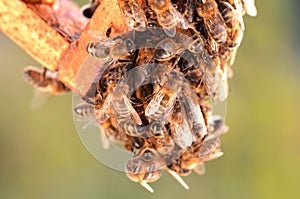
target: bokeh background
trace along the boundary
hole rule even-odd
[[[155,193],[150,194],[137,184],[130,181],[123,173],[111,169],[101,164],[88,153],[80,141],[73,123],[72,110],[72,98],[70,94],[60,97],[53,97],[39,109],[33,112],[29,108],[33,93],[33,88],[25,83],[22,78],[23,67],[27,65],[40,66],[4,35],[0,32],[0,88],[1,92],[0,109],[0,198],[103,198],[150,198],[204,198],[208,199],[263,198],[300,198],[300,134],[299,130],[300,120],[300,95],[299,91],[300,79],[300,43],[299,0],[284,1],[279,0],[265,1],[257,0],[256,4],[259,12],[256,18],[245,17],[246,28],[245,37],[239,50],[234,67],[234,77],[230,81],[230,95],[227,101],[227,111],[226,120],[230,128],[230,132],[222,137],[222,148],[225,154],[222,158],[207,163],[206,175],[202,176],[194,174],[185,178],[191,189],[186,191],[166,173],[158,182],[152,183]],[[81,5],[87,2],[82,0]]]

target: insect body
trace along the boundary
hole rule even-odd
[[[223,20],[219,12],[217,4],[214,0],[208,0],[204,3],[199,3],[197,10],[198,15],[204,19],[204,23],[208,32],[213,39],[218,43],[223,43],[225,42],[227,38],[227,34],[224,21]]]
[[[122,11],[125,19],[130,27],[138,31],[144,31],[146,28],[146,17],[143,10],[138,4],[136,1],[137,0],[118,0],[119,4]]]
[[[148,3],[150,7],[156,14],[158,23],[162,26],[166,34],[171,37],[174,37],[176,33],[176,27],[177,25],[184,29],[188,29],[188,24],[186,20],[179,11],[175,8],[171,2],[171,0],[147,0]]]
[[[161,166],[162,162],[160,157],[156,151],[151,148],[146,147],[142,149],[141,149],[139,153],[131,158],[127,163],[125,169],[128,177],[132,180],[139,183],[150,192],[153,192],[153,190],[148,184],[149,182],[153,182],[159,179],[161,174]]]
[[[29,66],[24,69],[23,76],[25,80],[26,81],[30,84],[37,88],[38,90],[52,94],[56,95],[63,94],[66,92],[70,91],[61,81],[57,79],[57,73],[53,72],[50,71],[44,68],[43,69],[39,69],[34,67]]]

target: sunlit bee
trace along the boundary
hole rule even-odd
[[[253,17],[257,15],[257,10],[255,5],[255,1],[253,0],[242,0],[243,7],[246,12],[249,16],[253,16]]]
[[[240,25],[238,21],[238,15],[236,11],[233,6],[229,3],[224,1],[221,1],[218,5],[219,10],[222,16],[225,23],[229,30],[234,29],[240,29]]]
[[[165,135],[164,138],[160,139],[153,138],[151,141],[155,149],[163,158],[166,163],[166,164],[171,161],[169,160],[174,160],[175,158],[179,158],[180,154],[175,147],[175,143],[171,136],[167,135]],[[166,128],[164,128],[165,134],[168,134]]]
[[[241,43],[243,37],[243,33],[244,31],[242,25],[243,27],[243,22],[240,21],[239,15],[241,15],[241,13],[239,13],[234,9],[232,5],[227,2],[220,2],[219,5],[219,9],[226,24],[227,28],[228,37],[226,43],[226,47],[227,47],[231,48],[229,50],[231,51],[229,56],[230,60],[230,65],[232,65],[234,61],[236,52]],[[223,49],[227,49],[229,48],[225,48]]]
[[[122,11],[125,19],[130,27],[138,31],[144,31],[146,28],[146,17],[143,10],[138,4],[136,1],[137,0],[118,0],[119,4]]]
[[[172,164],[168,165],[168,168],[171,170],[175,171],[178,175],[183,176],[187,176],[191,174],[191,170],[186,168],[183,168],[182,165],[182,160],[177,160],[179,161],[174,161]]]
[[[206,28],[212,38],[218,43],[223,43],[226,41],[227,37],[227,33],[226,29],[225,24],[218,10],[218,8],[217,3],[213,0],[208,0],[204,3],[199,3],[197,8],[197,12],[200,17],[203,17]]]
[[[151,100],[146,108],[145,113],[146,116],[150,116],[150,118],[163,121],[169,117],[174,105],[177,96],[180,91],[180,84],[177,83],[179,82],[168,80],[165,85],[163,85],[161,89],[155,94],[152,100]]]
[[[90,119],[95,118],[95,106],[91,104],[86,103],[82,103],[80,104],[76,106],[75,105],[74,111],[76,115],[80,118]]]
[[[118,38],[110,39],[106,38],[106,40],[104,37],[99,39],[100,41],[101,42],[95,41],[97,42],[89,42],[86,46],[86,50],[89,54],[97,59],[103,60],[112,59],[116,59],[114,60],[125,58],[123,57],[129,56],[133,54],[135,50],[135,46],[133,41],[131,39],[124,37],[126,38]]]
[[[141,119],[136,111],[132,106],[126,94],[125,90],[129,89],[124,85],[120,84],[120,85],[116,84],[114,88],[110,88],[112,89],[107,96],[101,108],[97,110],[96,109],[96,114],[97,118],[100,123],[105,122],[112,114],[115,119],[117,123],[121,130],[125,131],[126,134],[133,136],[138,136],[142,134],[144,130],[145,129],[141,126],[142,122]]]
[[[188,48],[189,51],[193,53],[199,53],[203,51],[204,46],[204,42],[202,37],[201,34],[197,33],[191,36],[193,37],[190,38],[194,39],[189,43]]]
[[[57,77],[58,73],[47,70],[46,68],[40,69],[31,66],[27,66],[24,70],[23,74],[24,80],[36,88],[40,91],[45,92],[56,95],[63,94],[66,92],[70,91],[70,89],[66,87],[64,83],[57,79]]]
[[[180,175],[182,176],[186,176],[190,174],[192,170],[197,173],[197,174],[202,175],[205,173],[205,166],[203,162],[198,156],[198,155],[197,151],[190,150],[186,150],[184,154],[182,154],[180,159],[174,162],[168,166],[171,169],[175,171]]]
[[[177,25],[183,29],[187,29],[188,27],[188,23],[187,21],[182,15],[172,4],[170,0],[147,0],[148,4],[152,10],[156,13],[158,22],[163,28],[166,34],[171,37],[174,37],[176,33],[176,27]]]
[[[190,23],[194,22],[193,21],[194,16],[195,12],[195,1],[193,0],[186,0],[186,2],[184,14]]]
[[[204,139],[200,146],[199,154],[199,158],[203,161],[207,161],[215,159],[221,157],[223,154],[224,153],[220,151],[220,142],[219,137],[214,135],[210,135],[208,134]]]
[[[185,118],[184,117],[180,123],[172,122],[171,123],[171,134],[174,141],[181,149],[185,149],[190,146],[191,146],[192,142],[196,140],[195,139],[191,132],[189,125]]]
[[[183,94],[182,98],[181,96],[182,107],[185,114],[190,127],[194,135],[198,139],[202,139],[207,133],[207,126],[206,128],[204,117],[197,99],[198,99],[196,95],[193,90],[189,89],[186,88],[191,86],[189,86],[189,85],[185,87]]]
[[[220,101],[224,101],[227,98],[228,94],[228,87],[227,72],[227,68],[229,67],[224,67],[224,71],[223,71],[219,68],[217,68],[214,72],[210,72],[204,71],[203,76],[202,82],[204,83],[207,93],[209,96],[213,97],[213,99],[219,98]]]
[[[187,170],[192,170],[198,174],[199,175],[203,175],[205,172],[205,166],[203,160],[201,160],[198,156],[198,151],[193,149],[190,150],[185,152],[182,156],[180,163],[180,168]]]
[[[161,174],[161,170],[160,169],[162,166],[161,159],[157,152],[152,148],[146,147],[145,147],[136,155],[130,158],[126,164],[125,169],[127,175],[129,179],[138,183],[150,192],[155,192],[152,188],[148,183],[156,181],[160,178]]]
[[[157,77],[156,81],[157,85],[161,85],[156,87],[156,93],[145,109],[145,115],[147,116],[151,116],[154,114],[161,108],[161,111],[165,114],[162,114],[162,118],[167,119],[170,115],[170,113],[174,106],[174,104],[178,95],[181,91],[183,82],[183,77],[180,77],[180,75],[173,71],[169,68],[160,66],[155,72],[155,73]],[[161,103],[163,99],[168,99],[165,101],[163,101],[164,104]]]
[[[243,31],[245,28],[245,27],[243,19],[244,10],[242,0],[227,0],[235,9],[236,12],[238,16],[239,21],[241,25]]]
[[[224,124],[224,120],[221,116],[215,115],[213,115],[209,120],[210,127],[211,127],[209,131],[210,131],[210,135],[219,136],[227,132],[228,131],[228,127]]]
[[[156,60],[161,61],[167,61],[179,54],[183,51],[183,46],[180,44],[175,42],[173,39],[169,38],[166,38],[161,41],[155,46],[154,57]]]

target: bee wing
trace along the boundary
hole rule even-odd
[[[173,136],[174,141],[180,148],[185,149],[192,144],[193,140],[193,136],[190,131],[189,126],[186,120],[184,120],[180,123],[182,124],[175,123],[171,123],[171,132]]]
[[[160,106],[160,104],[164,96],[164,94],[162,90],[160,90],[153,98],[149,103],[146,108],[145,110],[145,114],[146,116],[150,116],[157,112]]]
[[[199,175],[203,175],[205,172],[205,166],[203,162],[201,162],[198,164],[197,165],[193,170],[193,171]]]
[[[30,109],[32,110],[36,110],[40,108],[52,95],[51,93],[39,90],[40,89],[35,89],[34,92],[33,97],[30,104]]]
[[[128,110],[130,111],[131,117],[135,123],[137,123],[139,125],[143,124],[142,123],[141,119],[139,115],[131,104],[129,100],[125,94],[124,93],[123,98],[124,102]]]
[[[188,29],[188,22],[184,16],[173,6],[171,6],[170,9],[170,11],[177,20],[177,26],[180,28],[184,29]]]
[[[100,79],[107,68],[115,63],[115,60],[111,59],[107,60],[103,60],[95,59],[92,55],[88,55],[81,66],[76,78],[76,84],[74,90],[77,93],[81,96],[84,97],[88,95],[88,93],[95,94],[96,88],[96,86],[99,80]],[[93,97],[95,96],[90,96]]]
[[[164,119],[167,119],[171,117],[173,108],[174,108],[174,105],[176,101],[177,96],[177,92],[175,95],[174,93],[167,103],[166,108],[164,115]]]
[[[196,126],[198,127],[197,130],[199,130],[201,129],[203,135],[206,135],[207,133],[207,126],[206,128],[204,117],[199,104],[198,105],[197,101],[193,100],[191,96],[188,95],[188,93],[185,93],[185,99],[183,102],[186,109],[185,113],[191,113],[191,119]],[[184,92],[186,92],[185,90]],[[197,133],[199,133],[198,131]]]
[[[103,123],[104,122],[108,119],[109,119],[110,115],[109,110],[110,112],[111,103],[111,99],[110,95],[108,95],[105,100],[101,108],[95,111],[96,118],[99,123]]]
[[[204,160],[210,160],[215,159],[223,155],[223,154],[220,150],[220,143],[219,136],[212,135],[210,134],[204,138],[203,142],[200,146],[199,154],[199,158],[203,159]]]
[[[104,149],[108,149],[110,145],[110,141],[108,137],[106,136],[106,132],[105,128],[101,125],[99,125],[100,131],[100,137],[102,146]]]
[[[219,92],[219,100],[221,101],[225,101],[228,96],[228,87],[227,72],[227,68],[229,67],[225,67],[224,70],[221,75],[222,76],[220,81]]]
[[[74,109],[75,114],[79,117],[81,118],[90,119],[95,117],[95,114],[94,105],[85,103],[80,103],[82,104],[78,104]]]
[[[108,39],[106,35],[101,34],[99,31],[95,30],[88,30],[88,35],[91,36],[91,37],[101,41],[106,41]]]
[[[210,134],[217,136],[219,136],[227,132],[228,130],[228,125],[227,127],[224,123],[224,119],[220,116],[218,115],[214,115],[210,117],[209,122],[210,126],[213,127],[212,133],[211,131]]]

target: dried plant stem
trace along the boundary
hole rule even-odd
[[[84,22],[86,19],[80,14],[80,9],[76,4],[69,0],[63,0],[57,1],[58,4],[53,6],[45,4],[28,4],[20,0],[0,0],[0,30],[5,34],[29,54],[29,55],[43,66],[53,71],[59,71],[59,79],[73,90],[75,83],[78,70],[87,55],[84,47],[90,38],[88,34],[88,30],[96,30],[104,35],[110,26],[112,36],[127,30],[127,25],[125,24],[118,6],[117,0],[102,0],[100,5],[92,18],[86,27]],[[77,34],[79,38],[74,39]]]

